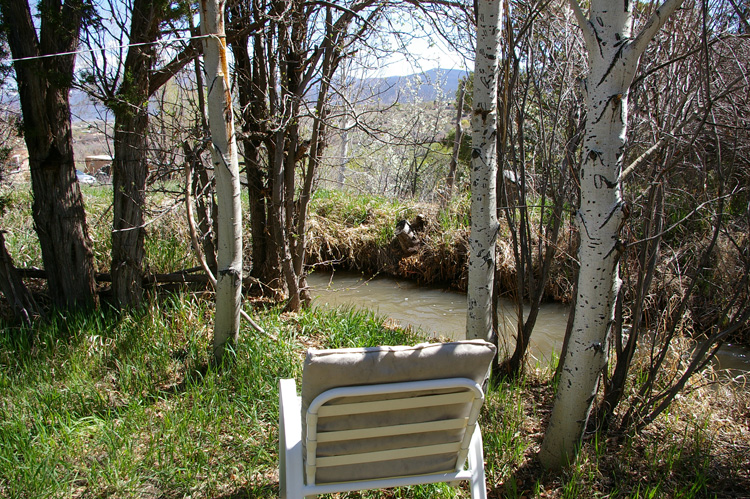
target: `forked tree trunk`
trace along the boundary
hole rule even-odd
[[[575,0],[571,0],[588,49],[590,73],[586,82],[587,125],[583,146],[584,162],[580,171],[581,205],[576,215],[581,240],[578,257],[580,265],[572,331],[568,342],[551,419],[540,453],[541,463],[548,468],[558,468],[574,461],[607,358],[607,338],[614,319],[616,298],[621,284],[617,262],[624,246],[619,237],[627,211],[622,199],[622,185],[621,176],[627,128],[627,110],[628,90],[634,76],[638,60],[649,42],[682,0],[668,0],[657,10],[638,36],[631,40],[633,2],[616,3],[606,0],[593,0],[587,20]]]
[[[239,173],[230,88],[224,20],[225,0],[201,0],[201,30],[204,37],[204,53],[208,92],[207,101],[212,144],[212,157],[215,171],[218,209],[218,239],[216,303],[213,350],[215,360],[220,362],[229,344],[236,343],[239,331],[242,273],[242,222]]]
[[[16,61],[14,65],[23,115],[24,136],[28,151],[33,194],[33,220],[41,247],[43,263],[48,277],[48,287],[51,299],[57,306],[88,307],[96,304],[96,289],[94,277],[94,262],[81,193],[75,174],[68,94],[71,85],[83,10],[82,1],[50,1],[44,3],[44,10],[40,14],[40,36],[36,31],[28,3],[17,0],[1,0],[2,23],[9,27],[6,36],[14,59],[33,58],[48,54],[63,54],[55,57]]]
[[[502,31],[503,2],[499,0],[479,0],[477,4],[477,46],[475,62],[472,128],[471,194],[471,224],[467,303],[467,323],[466,338],[473,339],[495,340],[492,325],[492,295],[495,266],[496,239],[499,226],[496,208],[496,176],[497,168],[496,145],[497,123],[497,94],[499,47]]]

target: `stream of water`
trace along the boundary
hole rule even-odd
[[[420,286],[412,281],[387,277],[367,277],[353,273],[338,272],[334,274],[317,272],[308,276],[308,283],[312,289],[315,306],[351,306],[370,309],[404,327],[410,326],[433,336],[454,339],[464,339],[466,321],[466,294],[461,292]],[[533,361],[537,360],[542,364],[548,361],[553,353],[559,354],[563,340],[568,316],[568,306],[554,303],[542,305],[531,339],[529,352]],[[744,372],[750,371],[750,350],[735,346],[723,346],[717,357],[718,368]],[[500,308],[502,330],[515,332],[516,308],[511,300],[502,300]],[[507,350],[514,347],[514,337],[501,334],[501,349],[504,340]]]

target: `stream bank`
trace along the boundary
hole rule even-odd
[[[338,191],[318,191],[311,206],[306,260],[313,271],[344,271],[412,280],[424,287],[432,286],[465,292],[468,284],[469,197],[466,193],[455,197],[444,207],[435,203],[404,203],[392,198],[353,195]],[[671,242],[679,247],[658,265],[643,313],[652,320],[657,317],[669,322],[668,311],[673,310],[686,290],[689,270],[700,255],[705,236],[696,233],[695,237]],[[577,233],[569,217],[564,217],[542,297],[542,303],[570,303],[575,278]],[[684,332],[699,337],[727,320],[723,312],[737,297],[711,286],[698,286],[686,306]],[[501,296],[517,300],[517,276],[511,232],[506,219],[502,216],[498,235],[496,279]],[[725,244],[715,263],[702,274],[702,282],[741,282],[742,262],[735,261],[738,253]],[[640,263],[637,248],[634,244],[623,256],[620,263],[627,304],[636,287],[637,273]],[[397,240],[395,228],[407,220],[419,244],[406,251]],[[728,338],[728,342],[750,347],[750,324],[743,324]],[[538,226],[533,224],[529,239],[535,249],[539,243]],[[740,301],[747,291],[740,291]],[[535,263],[534,268],[538,274],[539,265]]]

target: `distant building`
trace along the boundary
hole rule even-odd
[[[85,156],[85,173],[92,175],[94,175],[98,172],[104,169],[104,173],[109,173],[113,159],[110,155],[93,155],[91,156]]]

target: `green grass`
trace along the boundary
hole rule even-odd
[[[7,247],[13,257],[16,266],[23,267],[41,264],[41,251],[35,231],[31,222],[32,218],[32,197],[30,191],[25,189],[16,190],[7,190],[0,193],[0,228],[7,231],[4,235]]]
[[[424,339],[408,331],[388,328],[372,313],[317,308],[297,315],[283,315],[276,309],[254,314],[270,335],[261,335],[243,326],[234,362],[217,367],[209,363],[212,309],[209,303],[189,295],[173,295],[136,312],[116,313],[107,309],[85,314],[60,314],[32,330],[5,325],[0,336],[0,497],[15,498],[59,497],[277,497],[278,378],[301,378],[302,357],[309,345],[324,348],[417,343]],[[587,442],[576,466],[559,475],[544,474],[535,463],[533,450],[540,442],[543,418],[553,394],[547,382],[549,368],[512,383],[492,384],[481,418],[489,485],[496,497],[594,497],[600,491],[618,492],[617,497],[705,497],[711,489],[713,463],[709,427],[698,424],[677,431],[680,422],[670,418],[660,438],[639,437],[617,447],[604,439]],[[468,498],[467,488],[437,485],[353,494],[343,497]]]
[[[470,206],[471,200],[470,193],[467,192],[463,193],[459,193],[452,198],[447,204],[447,206],[438,213],[438,219],[440,226],[442,232],[448,232],[458,230],[466,229],[470,227],[471,220],[470,215]]]
[[[277,381],[280,377],[301,377],[301,362],[306,343],[327,347],[411,343],[421,340],[410,333],[384,328],[375,315],[348,311],[329,312],[316,310],[282,320],[277,310],[261,315],[260,322],[277,340],[245,330],[235,352],[237,361],[220,367],[211,366],[208,360],[211,312],[206,302],[180,294],[140,311],[120,315],[108,310],[89,315],[59,315],[38,330],[5,327],[0,342],[0,496],[9,498],[90,496],[139,497],[154,489],[172,498],[190,495],[216,497],[228,490],[248,490],[248,497],[274,497],[278,494],[276,481],[278,428]],[[399,497],[450,497],[434,487],[400,492]]]
[[[0,323],[0,497],[6,498],[142,498],[146,497],[277,498],[278,378],[301,378],[302,357],[307,346],[326,348],[418,343],[424,339],[410,332],[385,327],[375,314],[346,309],[331,311],[319,308],[296,315],[282,315],[278,309],[251,312],[270,335],[257,334],[244,324],[233,362],[219,367],[211,366],[212,303],[190,295],[171,295],[148,302],[142,310],[118,313],[105,307],[89,314],[53,312],[31,329]],[[492,384],[481,417],[490,497],[734,497],[750,489],[750,445],[746,435],[747,397],[740,388],[728,398],[706,389],[685,397],[640,435],[596,435],[586,440],[576,465],[556,475],[541,470],[535,456],[542,438],[554,388],[549,377],[553,366],[538,366],[518,381]],[[313,211],[373,228],[387,241],[398,218],[411,219],[419,210],[384,199],[320,191],[313,203]],[[193,265],[179,209],[152,218],[148,226],[147,267],[152,271],[168,271]],[[30,223],[31,198],[27,191],[16,190],[0,196],[0,226],[7,229],[8,247],[18,266],[40,265],[37,240]],[[100,271],[108,267],[111,214],[108,187],[84,189],[90,231]],[[345,495],[341,497],[468,498],[466,486],[437,485]],[[462,227],[469,198],[456,197],[440,222],[444,229]]]

